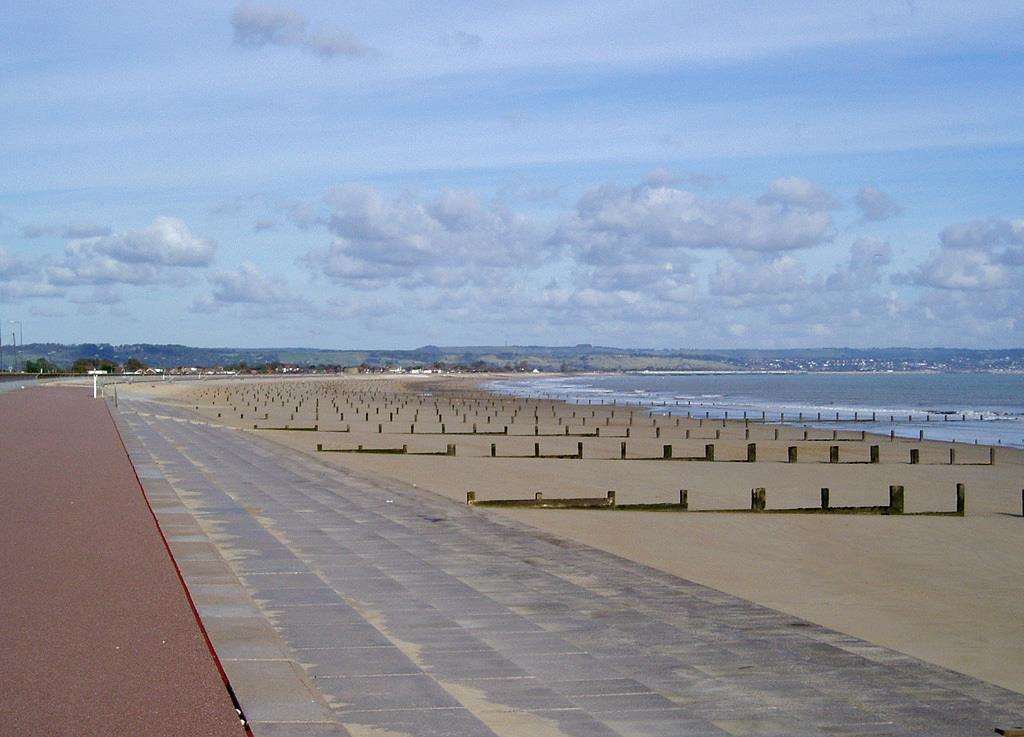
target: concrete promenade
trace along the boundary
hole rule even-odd
[[[0,735],[7,737],[178,737],[243,737],[244,733],[225,684],[104,403],[82,389],[32,388],[0,394]]]
[[[380,736],[547,737],[770,735],[913,735],[977,737],[1024,723],[1023,696],[581,545],[549,537],[533,529],[418,489],[359,478],[246,432],[212,425],[163,404],[121,398],[118,420],[127,448],[229,678],[256,737]]]

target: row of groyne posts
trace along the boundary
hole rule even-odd
[[[362,443],[353,448],[325,448],[324,443],[316,443],[316,452],[428,455],[457,456],[457,443],[447,443],[444,451],[410,451],[407,443],[394,448],[366,447]],[[703,456],[674,456],[673,445],[664,444],[661,456],[627,456],[627,443],[623,440],[620,444],[618,459],[624,460],[716,462],[716,446],[712,443],[706,444]],[[579,441],[576,453],[542,453],[540,442],[534,443],[532,454],[518,455],[497,455],[497,444],[491,442],[489,456],[493,458],[584,459],[584,443]],[[828,464],[880,464],[880,445],[869,445],[867,459],[840,461],[840,445],[829,446]],[[948,448],[948,465],[995,465],[995,448],[989,448],[988,460],[984,462],[966,462],[958,461],[956,448]],[[718,462],[732,462],[753,463],[758,462],[757,443],[747,443],[745,459],[718,459]],[[786,463],[794,464],[799,462],[799,446],[788,446]],[[920,448],[910,448],[908,463],[912,465],[920,465]]]
[[[371,429],[353,430],[352,421],[376,430],[376,435],[408,433],[415,436],[490,435],[512,439],[524,436],[594,438],[596,447],[585,448],[582,441],[576,443],[576,452],[542,452],[540,441],[533,443],[532,453],[499,456],[497,443],[490,443],[490,458],[541,458],[750,463],[768,460],[785,463],[808,462],[797,445],[770,448],[772,459],[759,457],[757,443],[749,441],[753,433],[766,441],[802,440],[813,445],[830,441],[827,459],[815,452],[811,462],[854,464],[881,463],[879,445],[855,451],[838,443],[867,440],[866,431],[815,430],[802,429],[802,437],[780,437],[780,427],[762,429],[759,421],[746,415],[711,419],[710,412],[685,412],[688,427],[681,427],[681,413],[666,412],[645,409],[652,403],[595,403],[568,405],[558,401],[502,397],[480,392],[396,392],[371,384],[348,390],[342,384],[307,383],[209,388],[198,394],[220,418],[223,412],[263,420],[275,419],[274,427],[254,423],[253,429],[311,431],[322,433],[372,433]],[[902,487],[893,485],[889,504],[861,507],[831,506],[828,489],[822,489],[822,505],[791,510],[767,509],[764,489],[751,490],[751,509],[735,510],[691,509],[688,490],[681,490],[678,504],[615,504],[614,495],[592,499],[563,500],[539,498],[520,500],[490,500],[479,504],[573,508],[574,503],[584,508],[665,511],[740,511],[903,514]],[[746,448],[725,458],[714,442],[706,444],[702,455],[680,455],[671,444],[661,445],[661,453],[651,454],[649,439],[664,437],[663,430],[682,439],[723,441],[746,439]],[[456,456],[459,449],[454,441],[445,443],[444,450],[411,451],[407,443],[397,447],[326,448],[324,443],[315,444],[318,452]],[[986,459],[957,456],[957,448],[950,448],[941,464],[988,465],[995,463],[995,449],[990,448]],[[797,421],[850,422],[836,413],[833,417],[795,413]],[[934,462],[934,454],[923,457],[919,448],[912,448],[900,463]],[[643,455],[627,453],[626,439],[639,440]],[[854,415],[853,422],[878,422],[878,414]],[[962,483],[957,488],[957,511],[938,514],[962,514]],[[779,421],[793,421],[793,415],[781,415]],[[968,417],[941,415],[944,421]],[[611,438],[621,439],[615,453]],[[887,449],[885,463],[895,456]],[[889,441],[896,441],[895,431],[889,432]],[[761,422],[769,421],[765,412],[760,413]],[[924,430],[918,431],[918,440],[924,440]],[[522,453],[522,440],[515,452]],[[909,415],[908,422],[920,419]]]
[[[905,512],[904,487],[900,485],[890,485],[888,505],[832,506],[830,488],[820,488],[820,507],[793,507],[767,508],[767,494],[764,486],[751,489],[749,508],[691,508],[688,489],[680,489],[678,503],[644,503],[618,504],[615,490],[609,491],[605,497],[544,497],[541,492],[536,492],[533,498],[479,500],[475,491],[467,491],[466,502],[471,506],[517,508],[676,512],[730,513],[843,514],[872,515],[953,516],[964,516],[966,509],[966,485],[958,482],[955,487],[955,511],[927,511]],[[1024,514],[1024,490],[1022,490],[1022,514]]]

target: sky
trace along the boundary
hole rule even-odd
[[[444,2],[53,2],[12,0],[0,25],[0,314],[5,344],[20,327],[26,342],[140,342],[242,347],[409,348],[424,345],[591,344],[660,348],[895,346],[1022,347],[1024,338],[1024,4],[910,0],[846,2]]]

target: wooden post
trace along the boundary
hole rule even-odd
[[[839,463],[839,446],[835,445],[831,445],[829,449],[829,464],[835,464]]]
[[[994,465],[995,463],[995,449],[994,447],[990,447],[989,452],[989,465]]]
[[[788,463],[798,463],[798,450],[797,446],[788,446]]]
[[[323,450],[323,444],[321,443],[317,443],[316,446],[316,451],[318,452],[322,452]]]
[[[965,483],[956,483],[956,511],[959,516],[965,516]]]
[[[821,507],[822,510],[826,510],[829,509],[830,499],[830,490],[826,487],[822,487],[820,491]]]
[[[890,485],[889,490],[889,503],[888,512],[891,514],[903,514],[904,510],[904,487],[901,485]]]
[[[780,429],[776,428],[774,430],[774,440],[778,440],[779,438],[779,430]]]
[[[583,459],[583,442],[578,442],[577,445],[577,456],[579,459]]]
[[[679,489],[679,504],[682,509],[688,510],[688,489]]]
[[[766,493],[765,488],[761,487],[752,489],[751,495],[751,511],[764,511],[766,507]]]
[[[449,456],[456,456],[456,444],[447,444],[446,454]]]
[[[869,455],[870,463],[875,464],[879,464],[879,459],[880,449],[879,445],[871,445],[869,449]]]
[[[746,460],[748,463],[752,463],[756,462],[757,456],[756,443],[747,443],[747,453]]]
[[[949,450],[949,465],[956,465],[956,449],[951,447]]]
[[[667,460],[672,458],[672,453],[673,453],[671,444],[666,444],[668,445],[663,445],[663,459]]]
[[[607,493],[607,502],[608,506],[613,507],[616,505],[616,492],[613,490],[609,490]]]
[[[715,444],[705,444],[705,461],[715,461]]]
[[[535,501],[542,501],[543,497],[541,492],[536,492],[535,495]]]
[[[467,491],[467,505],[474,505],[476,501],[476,496],[474,491]]]
[[[496,444],[491,442],[490,447],[490,453],[491,457],[496,457]]]
[[[534,456],[535,458],[540,456],[540,450],[539,443],[535,443],[534,446]]]
[[[626,444],[624,441],[620,443],[620,458],[625,460],[626,456]]]
[[[910,461],[909,459],[910,464],[919,464],[919,455],[920,451],[916,448],[910,449]]]

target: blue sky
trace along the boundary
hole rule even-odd
[[[9,3],[0,40],[0,319],[22,321],[26,340],[148,342],[249,346],[410,347],[425,344],[590,343],[659,347],[891,345],[1024,346],[1024,8],[1019,3],[875,2],[852,3],[718,2],[515,3],[285,2],[276,3]]]

